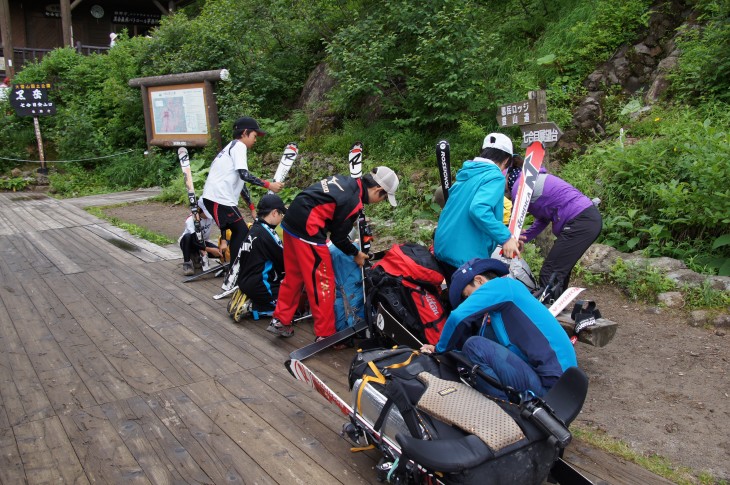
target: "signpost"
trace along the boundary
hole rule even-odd
[[[13,84],[10,93],[10,103],[18,116],[32,116],[34,120],[34,127],[38,145],[39,157],[41,163],[41,167],[38,172],[44,174],[48,173],[45,163],[43,144],[38,117],[52,115],[56,113],[56,105],[48,98],[48,92],[52,87],[51,83],[28,83],[26,84]]]
[[[537,123],[520,127],[522,134],[522,140],[521,147],[525,148],[535,141],[541,141],[545,147],[554,147],[563,133],[555,123],[551,122],[545,122],[543,123]]]

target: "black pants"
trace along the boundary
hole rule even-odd
[[[198,251],[204,249],[198,242],[195,234],[184,234],[180,240],[180,247],[183,254],[183,258],[185,262],[190,262],[193,251]]]
[[[553,246],[544,262],[540,272],[539,281],[540,286],[544,288],[548,283],[553,273],[557,276],[557,285],[554,292],[556,296],[562,293],[568,286],[572,270],[585,252],[598,237],[602,228],[602,218],[596,206],[590,206],[572,220],[567,222],[558,236]]]
[[[230,256],[231,260],[235,259],[242,244],[248,234],[249,229],[238,208],[239,207],[225,206],[203,198],[203,203],[224,236],[227,230],[231,229],[231,239],[229,243]]]

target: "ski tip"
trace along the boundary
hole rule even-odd
[[[183,147],[180,147],[177,152],[180,159],[181,158],[186,157],[188,156],[188,152],[187,148]]]
[[[292,369],[292,361],[293,359],[289,358],[291,359],[287,359],[284,364],[287,370],[292,376],[292,377],[296,377]]]
[[[443,150],[449,147],[449,142],[446,140],[444,139],[437,142],[437,148]]]

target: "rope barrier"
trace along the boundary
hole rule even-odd
[[[69,160],[47,160],[43,162],[39,160],[29,160],[10,158],[0,156],[0,160],[4,160],[21,162],[30,163],[65,163],[78,162],[98,160],[115,157],[136,151],[138,151],[134,149],[130,149],[124,152],[119,152],[115,154],[97,157]]]

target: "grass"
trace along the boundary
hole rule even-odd
[[[106,215],[104,211],[105,208],[124,206],[129,204],[120,204],[115,206],[95,207],[89,207],[85,208],[86,211],[93,215],[109,222],[113,225],[127,231],[131,234],[158,245],[163,246],[175,243],[175,241],[167,236],[159,233],[154,232],[142,227],[122,221],[117,218]]]
[[[680,485],[691,484],[717,484],[728,485],[725,480],[717,480],[708,473],[695,471],[688,467],[674,465],[666,458],[656,454],[644,455],[632,449],[627,443],[609,436],[601,431],[581,426],[572,426],[571,431],[575,437],[593,446],[613,455],[636,464],[653,473]]]

